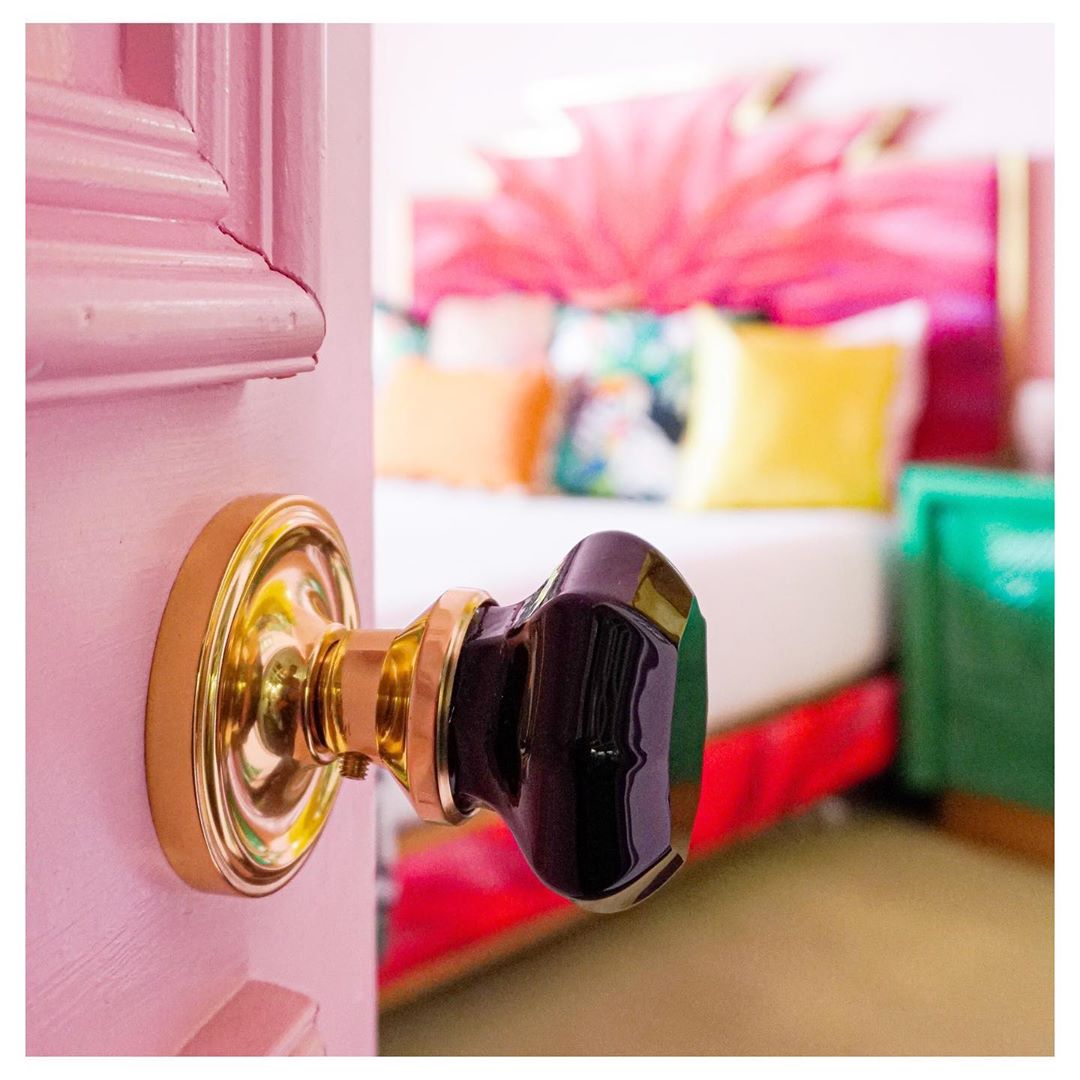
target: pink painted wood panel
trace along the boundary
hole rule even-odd
[[[26,72],[29,79],[40,79],[94,93],[115,96],[120,93],[123,73],[121,64],[122,28],[115,23],[94,24],[28,24],[26,32]]]
[[[301,216],[274,234],[298,229],[299,247],[320,268],[317,306],[326,319],[317,370],[298,378],[167,389],[167,381],[110,397],[75,396],[37,403],[27,414],[27,1050],[33,1054],[172,1054],[180,1051],[249,982],[269,983],[316,1003],[318,1035],[329,1054],[370,1053],[375,1049],[373,812],[371,783],[350,784],[343,790],[322,842],[303,872],[282,893],[253,901],[192,891],[173,874],[158,846],[147,803],[143,762],[143,719],[148,672],[160,616],[180,560],[206,520],[229,499],[253,491],[301,492],[326,504],[345,532],[359,581],[362,612],[371,615],[370,398],[368,344],[368,28],[290,27],[303,75],[290,89],[303,113],[324,116],[321,135],[308,133],[323,163],[319,189],[301,188],[273,204],[273,215]],[[152,314],[131,323],[125,362],[154,371],[165,339],[178,359],[198,366],[208,342],[197,319],[164,335]],[[56,246],[49,266],[84,278],[96,313],[99,295],[122,307],[145,273],[140,266],[105,290],[47,225],[51,203],[34,206],[33,238]],[[214,188],[193,217],[175,226],[162,218],[152,226],[164,261],[201,249],[209,260],[208,277],[221,273],[215,259],[229,250],[238,275],[248,254],[243,247],[184,247],[185,230],[197,231],[225,205]],[[221,364],[246,365],[250,341],[243,317],[221,327],[215,354]],[[117,98],[103,101],[90,126],[118,117],[137,125],[159,114]],[[88,218],[78,242],[109,244],[108,227]],[[280,1035],[272,1009],[259,1036],[270,1047]],[[177,148],[174,159],[199,176],[191,152]],[[30,319],[28,345],[33,351],[43,326]],[[263,112],[272,81],[259,74]],[[86,61],[77,33],[70,41],[80,63]],[[38,155],[38,132],[31,127],[28,150]],[[160,138],[192,139],[181,128]],[[193,265],[180,280],[201,280]],[[313,110],[303,103],[310,96],[325,103]],[[136,176],[128,188],[142,199]]]

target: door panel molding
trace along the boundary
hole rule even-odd
[[[179,1051],[181,1056],[215,1057],[220,1056],[323,1056],[326,1052],[317,1025],[318,1006],[311,998],[279,985],[250,979],[235,993]]]
[[[121,85],[144,100],[106,96],[55,82],[27,82],[27,399],[31,403],[288,376],[313,369],[326,325],[317,297],[319,208],[322,202],[325,29],[318,26],[132,26],[122,28]],[[146,65],[146,34],[155,35],[157,65]],[[142,65],[126,68],[128,57],[143,57]]]

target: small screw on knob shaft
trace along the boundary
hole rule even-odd
[[[348,752],[338,758],[342,777],[352,779],[362,780],[366,777],[371,760],[363,754]]]

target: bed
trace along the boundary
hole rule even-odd
[[[557,157],[486,154],[497,181],[485,197],[416,199],[411,206],[412,314],[429,332],[444,298],[533,294],[589,310],[676,312],[697,303],[791,327],[821,326],[918,296],[929,306],[924,398],[906,458],[982,458],[1000,449],[1007,380],[1002,338],[1018,339],[1016,313],[998,309],[997,281],[1027,282],[1012,246],[997,243],[1026,229],[1027,174],[987,158],[942,162],[891,151],[906,140],[908,112],[870,109],[826,121],[788,108],[800,82],[787,75],[744,85],[737,79],[680,92],[574,105],[564,119],[577,131],[577,149]],[[403,625],[451,585],[476,585],[508,604],[527,596],[574,543],[593,530],[623,529],[643,535],[678,566],[694,590],[708,625],[709,729],[691,857],[703,855],[884,770],[897,744],[897,684],[890,670],[894,521],[889,514],[842,509],[680,512],[659,503],[443,489],[429,484],[383,480],[376,489],[376,607],[380,623]],[[408,827],[401,836],[387,940],[379,974],[381,1003],[388,1007],[583,916],[536,881],[500,822],[481,813],[456,830]],[[452,358],[426,338],[429,356],[477,363],[493,338],[487,331],[458,342]],[[655,168],[638,168],[643,144]],[[744,104],[759,116],[746,123]]]
[[[654,502],[457,489],[430,483],[384,478],[377,482],[375,500],[375,581],[377,621],[384,626],[405,626],[446,588],[469,585],[487,589],[499,603],[513,603],[528,596],[575,543],[592,531],[619,530],[638,534],[660,549],[679,569],[694,590],[708,625],[709,733],[846,684],[874,670],[886,657],[890,643],[888,567],[895,523],[890,515],[872,511],[840,509],[682,511]]]
[[[651,541],[678,566],[695,591],[708,624],[709,710],[702,797],[691,849],[697,856],[876,773],[889,763],[895,747],[895,684],[882,670],[891,650],[890,601],[894,522],[890,514],[845,509],[682,512],[658,503],[457,489],[429,483],[383,478],[375,492],[375,585],[377,622],[383,626],[405,626],[445,588],[466,584],[485,588],[500,602],[516,602],[531,593],[569,548],[589,532],[614,528],[634,532]],[[456,830],[416,824],[405,798],[389,783],[379,796],[383,824],[398,823],[400,854],[393,871],[393,901],[380,978],[383,1005],[393,1004],[571,922],[578,910],[537,883],[501,822],[483,813]]]

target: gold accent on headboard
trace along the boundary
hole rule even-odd
[[[1027,156],[1020,154],[1003,154],[998,159],[997,217],[996,299],[1001,328],[1004,365],[1006,400],[1010,407],[1016,389],[1027,373],[1029,302],[1029,217],[1030,164]]]
[[[772,112],[794,85],[800,74],[798,70],[791,68],[782,68],[764,75],[761,81],[747,91],[732,111],[730,121],[731,130],[739,134],[745,134],[756,127]]]
[[[844,155],[844,161],[847,166],[858,166],[865,165],[875,160],[896,141],[906,127],[915,117],[916,110],[908,106],[896,106],[885,109],[861,132],[857,135],[848,147]]]

